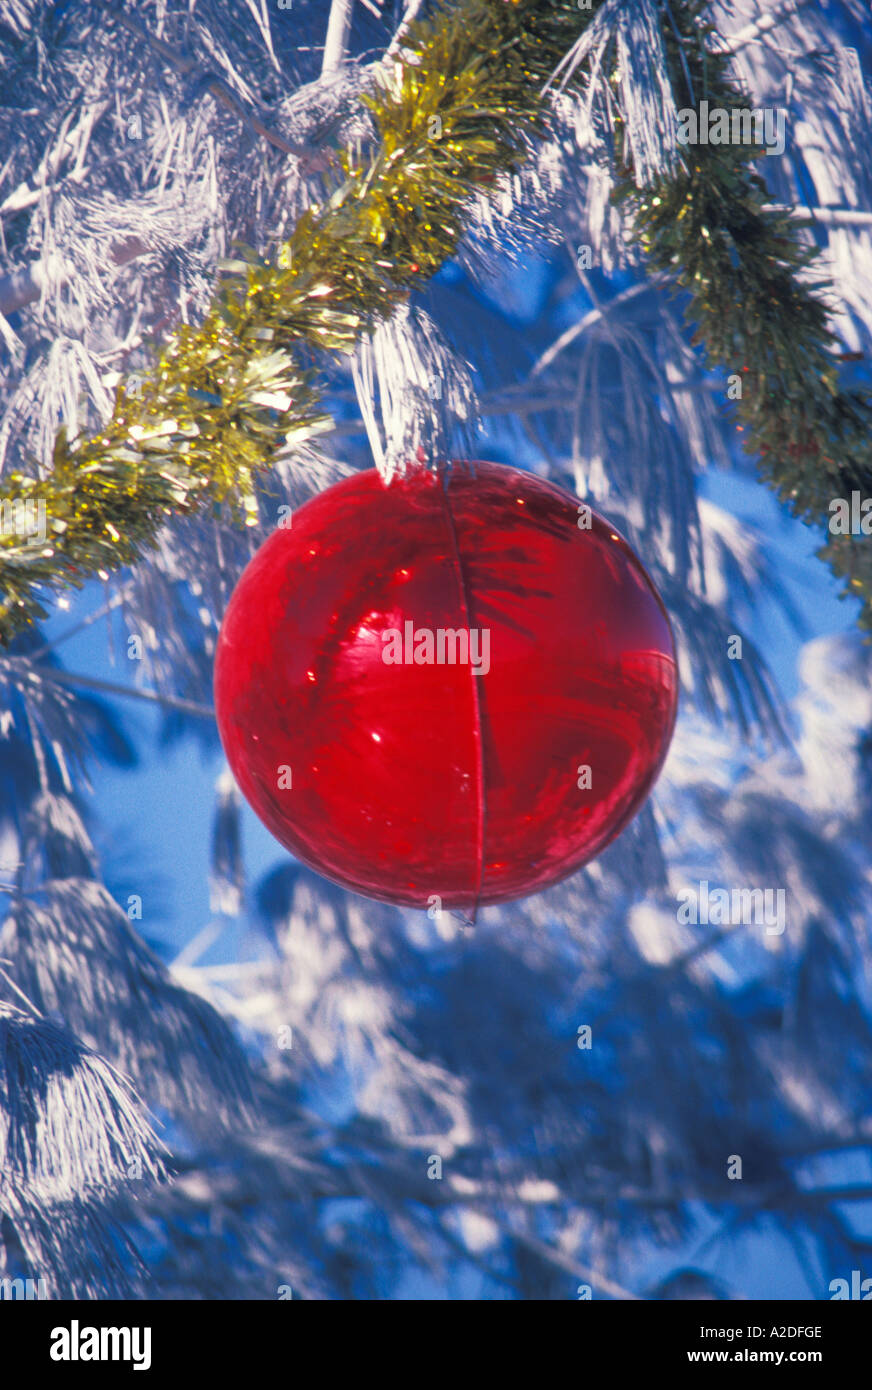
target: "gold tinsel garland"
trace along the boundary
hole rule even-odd
[[[452,255],[463,235],[469,201],[519,164],[527,138],[541,130],[544,85],[600,7],[582,10],[571,0],[463,0],[411,29],[398,60],[366,99],[378,132],[372,151],[343,153],[335,185],[322,204],[306,211],[274,265],[251,254],[225,265],[213,305],[200,328],[182,327],[168,341],[135,396],[119,386],[113,414],[97,436],[71,441],[60,431],[50,472],[42,479],[8,474],[0,491],[0,502],[44,502],[49,528],[47,541],[0,533],[0,642],[45,613],[37,593],[80,583],[138,559],[168,518],[226,502],[237,517],[256,517],[255,482],[281,450],[331,427],[319,405],[314,373],[298,359],[302,348],[346,352]],[[868,478],[872,413],[866,400],[840,396],[823,308],[796,278],[808,258],[786,218],[762,213],[766,192],[743,147],[697,148],[688,166],[640,193],[629,177],[623,195],[633,201],[638,233],[654,262],[675,272],[691,292],[692,309],[715,364],[752,369],[754,387],[740,405],[751,446],[762,454],[769,479],[807,520],[821,520],[825,498],[854,479]],[[701,18],[702,0],[675,0],[663,28],[676,93],[689,106],[703,97],[741,105],[744,96],[728,85]],[[859,546],[837,545],[827,558],[868,600],[863,620],[872,623],[872,565]],[[848,472],[834,463],[828,435],[835,427],[851,436]],[[731,251],[755,239],[754,255],[740,257],[742,279],[736,284]],[[749,331],[748,305],[766,320],[762,351],[759,319]]]
[[[256,258],[224,263],[215,301],[200,328],[181,327],[171,338],[133,396],[119,386],[113,414],[96,436],[70,441],[59,431],[51,471],[40,479],[13,473],[4,477],[0,501],[43,502],[48,520],[48,540],[0,534],[0,642],[44,614],[38,591],[75,585],[134,561],[154,540],[165,519],[225,501],[236,515],[256,513],[254,482],[281,449],[311,438],[332,424],[318,408],[313,373],[297,361],[300,347],[346,352],[453,253],[464,231],[464,211],[472,195],[489,188],[520,159],[526,134],[536,131],[542,87],[591,15],[569,3],[551,4],[536,0],[466,0],[409,31],[400,60],[384,74],[367,100],[379,133],[372,153],[343,153],[337,184],[323,205],[307,210],[274,265]],[[433,139],[433,116],[442,123],[439,139]]]

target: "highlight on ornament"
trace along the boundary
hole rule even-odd
[[[535,475],[494,462],[454,463],[442,472],[415,471],[386,484],[374,469],[357,473],[313,498],[264,543],[240,577],[219,633],[215,675],[216,712],[224,749],[241,790],[268,829],[297,858],[348,889],[394,904],[425,908],[433,898],[465,912],[539,891],[577,871],[621,832],[646,800],[666,757],[676,717],[677,672],[672,631],[662,601],[639,559],[613,527],[576,497]]]

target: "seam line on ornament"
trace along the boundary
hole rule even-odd
[[[486,820],[486,807],[483,750],[482,715],[480,686],[471,664],[468,669],[473,701],[477,783],[476,791],[477,801],[476,815],[477,823],[477,877],[470,921],[475,924],[483,885],[485,848]],[[455,523],[448,495],[449,475],[440,470],[440,492],[453,548],[455,569],[460,598],[467,628],[471,633],[471,616],[465,576]]]

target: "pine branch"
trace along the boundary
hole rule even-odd
[[[386,60],[391,60],[399,53],[414,22],[418,17],[425,0],[409,0],[402,21],[393,37],[385,55]]]
[[[85,674],[44,667],[34,664],[31,669],[39,678],[52,684],[90,690],[105,694],[140,700],[156,704],[163,708],[199,717],[215,719],[214,708],[152,691],[140,689],[92,677]]]
[[[40,1199],[51,1204],[118,1187],[134,1160],[149,1177],[158,1178],[163,1173],[155,1138],[128,1083],[112,1067],[57,1024],[0,1000],[0,1206],[13,1199]]]
[[[687,317],[696,327],[693,342],[705,344],[710,363],[740,377],[743,392],[736,406],[746,452],[759,455],[761,476],[800,519],[824,529],[828,539],[818,553],[847,584],[844,594],[862,599],[860,626],[872,631],[872,545],[850,535],[829,535],[830,507],[834,499],[850,499],[854,490],[872,496],[872,392],[841,385],[839,356],[820,282],[808,282],[819,254],[799,237],[792,215],[770,207],[765,185],[753,165],[753,145],[699,143],[676,178],[660,178],[640,192],[626,168],[620,194],[634,215],[635,233],[655,269],[673,274],[691,297]],[[753,103],[727,76],[728,55],[716,49],[711,28],[703,21],[701,0],[673,8],[676,32],[667,36],[674,85],[684,107],[694,109],[703,90],[710,109],[749,109]]]
[[[117,22],[149,47],[179,74],[188,78],[194,98],[206,91],[239,118],[248,129],[285,154],[305,161],[310,168],[323,166],[323,156],[319,151],[291,143],[277,132],[269,128],[256,116],[247,110],[239,98],[218,74],[201,70],[193,60],[182,57],[172,48],[154,35],[127,11],[114,7],[112,13]]]
[[[0,278],[0,313],[8,315],[39,299],[45,289],[66,284],[68,280],[67,269],[61,266],[47,270],[42,262],[38,261]],[[120,267],[147,253],[151,248],[145,243],[135,238],[127,238],[124,242],[111,246],[108,255],[113,264]]]
[[[769,10],[763,13],[758,20],[754,21],[731,35],[728,48],[723,51],[730,56],[769,33],[780,24],[794,17],[816,0],[788,0],[785,4],[774,10]]]
[[[623,291],[608,302],[593,308],[579,320],[568,328],[539,356],[530,372],[531,379],[543,374],[561,353],[594,324],[618,308],[622,307],[628,302],[669,282],[669,276],[662,274],[645,279]]]
[[[184,990],[133,929],[127,915],[95,875],[97,858],[70,800],[46,795],[39,799],[26,825],[27,881],[0,928],[0,951],[11,961],[16,979],[37,1009],[62,1019],[78,1036],[116,1064],[156,1104],[167,1106],[177,1116],[209,1112],[211,1124],[220,1118],[234,1125],[250,1122],[251,1078],[245,1056],[226,1022],[203,996]]]
[[[872,225],[872,211],[826,206],[805,207],[801,206],[789,206],[781,204],[764,204],[760,210],[765,214],[773,214],[786,216],[792,221],[799,221],[811,223],[819,223],[824,226],[854,226],[863,227]]]
[[[44,611],[37,590],[67,587],[134,561],[154,543],[163,519],[227,501],[235,518],[256,519],[255,480],[287,444],[301,445],[330,424],[317,407],[312,373],[291,356],[299,347],[345,353],[404,302],[413,286],[434,273],[461,242],[468,205],[481,193],[492,194],[498,176],[518,164],[543,115],[541,89],[588,15],[565,3],[557,6],[529,0],[508,8],[498,0],[466,0],[459,8],[411,30],[404,41],[417,58],[384,74],[367,100],[380,137],[371,152],[346,151],[343,177],[323,206],[310,208],[273,266],[250,252],[227,264],[212,308],[199,330],[184,326],[171,337],[137,397],[119,390],[114,415],[95,439],[68,441],[63,429],[57,438],[51,475],[39,481],[13,473],[0,491],[0,500],[45,505],[52,529],[48,545],[17,534],[0,534],[0,638],[5,641]]]
[[[344,60],[351,26],[353,7],[353,0],[332,0],[322,63],[322,76],[328,76],[338,71]]]
[[[625,179],[621,192],[635,215],[635,231],[655,268],[691,290],[691,311],[713,362],[742,375],[745,388],[739,410],[749,450],[759,453],[764,477],[806,522],[820,524],[832,498],[872,489],[872,397],[840,386],[827,306],[803,278],[813,259],[787,215],[768,210],[765,189],[743,146],[701,145],[682,164],[675,146],[676,104],[704,91],[711,106],[747,106],[745,96],[724,76],[728,57],[717,49],[700,0],[674,4],[660,31],[649,0],[628,12],[608,0],[590,12],[537,0],[466,0],[403,36],[409,59],[386,69],[367,101],[378,135],[371,151],[347,150],[331,195],[305,213],[273,266],[247,251],[228,264],[212,307],[200,329],[182,328],[170,339],[138,400],[119,390],[114,416],[93,440],[57,438],[52,475],[40,481],[13,474],[0,496],[21,506],[44,500],[52,529],[49,544],[0,533],[0,640],[44,613],[37,590],[64,587],[132,562],[154,543],[163,519],[227,501],[235,518],[257,518],[256,481],[284,446],[306,442],[330,424],[318,408],[313,373],[296,359],[301,348],[346,353],[394,313],[414,287],[433,274],[459,246],[473,198],[492,196],[499,177],[519,166],[545,118],[542,91],[555,81],[601,84]],[[860,622],[872,629],[872,548],[835,535],[821,552],[865,604]],[[673,134],[656,147],[649,132],[658,118]],[[664,53],[672,79],[665,86],[653,50]]]

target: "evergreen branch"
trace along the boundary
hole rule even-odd
[[[48,642],[46,642],[28,654],[28,659],[32,662],[36,662],[76,635],[100,621],[125,602],[130,587],[129,583],[122,586],[119,592],[114,593],[105,603]]]
[[[599,1288],[612,1299],[623,1301],[638,1301],[640,1297],[596,1269],[581,1264],[567,1253],[531,1235],[512,1231],[511,1238],[515,1243],[524,1247],[548,1264],[569,1274],[594,1288]]]
[[[353,0],[332,0],[322,63],[322,76],[328,76],[338,71],[345,57],[346,48],[352,20]]]
[[[57,268],[57,279],[46,273],[46,268],[40,260],[0,278],[0,313],[7,315],[18,310],[39,299],[44,289],[54,284],[64,284],[67,280],[66,270],[62,267]],[[129,238],[109,248],[109,257],[113,264],[120,267],[147,253],[152,248],[136,238]]]
[[[408,0],[403,18],[385,54],[385,58],[391,60],[396,56],[403,45],[413,23],[417,18],[423,6],[423,0]]]
[[[118,23],[149,46],[169,66],[193,83],[192,90],[195,95],[206,91],[239,118],[247,128],[287,155],[299,158],[308,162],[321,159],[318,153],[306,147],[290,143],[247,110],[239,98],[216,72],[199,71],[194,60],[181,57],[174,49],[151,33],[148,29],[126,11],[116,8],[113,14]]]
[[[764,12],[758,20],[752,22],[731,36],[728,54],[733,55],[748,45],[757,41],[764,35],[769,33],[780,24],[796,16],[814,0],[787,0],[787,2],[777,9]]]
[[[90,880],[69,878],[47,882],[39,888],[44,907],[25,899],[15,905],[3,928],[4,947],[13,955],[17,971],[46,1013],[61,1014],[70,1028],[135,1081],[140,1092],[154,1104],[168,1107],[176,1114],[209,1113],[211,1123],[248,1124],[251,1118],[250,1079],[245,1055],[224,1019],[205,999],[184,989],[132,930],[124,912],[100,884]]]
[[[785,215],[791,219],[810,223],[815,222],[825,226],[858,226],[863,227],[872,225],[872,211],[828,206],[805,207],[801,206],[794,207],[776,204],[765,204],[761,210],[765,213],[775,213]]]
[[[746,452],[758,455],[761,475],[798,518],[829,529],[834,502],[850,505],[853,492],[872,497],[872,393],[839,383],[840,356],[832,333],[823,280],[809,281],[819,254],[800,239],[794,211],[775,208],[768,204],[766,187],[752,161],[760,151],[752,145],[700,143],[689,148],[685,164],[675,177],[658,179],[640,191],[626,168],[619,192],[634,214],[635,232],[655,269],[673,274],[691,297],[687,317],[696,327],[694,341],[705,344],[709,363],[737,375],[742,382],[737,414]],[[726,75],[729,55],[717,50],[711,27],[703,20],[704,0],[690,0],[672,9],[676,32],[664,32],[674,85],[682,107],[697,109],[703,94],[710,110],[748,109],[753,103]],[[872,547],[849,534],[831,534],[818,553],[847,584],[843,594],[862,599],[860,626],[872,631]]]
[[[136,397],[119,387],[114,414],[95,438],[70,441],[59,431],[50,475],[41,480],[13,473],[0,492],[0,503],[43,504],[51,525],[47,542],[0,526],[0,641],[44,614],[37,591],[66,587],[136,560],[155,541],[163,519],[227,502],[236,518],[257,519],[256,482],[284,447],[304,443],[331,424],[318,408],[312,370],[297,358],[301,351],[350,352],[455,252],[463,237],[471,203],[520,164],[544,120],[543,92],[561,71],[563,84],[609,73],[608,90],[625,83],[629,33],[613,0],[582,12],[567,0],[466,0],[404,33],[401,60],[384,67],[366,101],[377,133],[371,149],[346,149],[322,204],[307,209],[272,265],[247,250],[225,264],[214,301],[200,329],[182,325],[170,339]],[[621,193],[635,216],[635,232],[654,266],[691,292],[690,315],[713,363],[740,374],[744,389],[739,411],[748,450],[759,454],[764,478],[806,523],[821,523],[833,499],[872,492],[872,399],[861,391],[841,389],[826,303],[804,277],[816,254],[800,241],[791,214],[772,210],[745,145],[697,145],[682,163],[671,158],[669,139],[655,179],[656,151],[612,108],[616,139],[626,145]],[[682,0],[650,35],[652,8],[644,6],[644,33],[664,46],[674,97],[688,107],[703,93],[710,107],[747,107],[747,98],[725,77],[729,55],[719,51],[701,0]],[[865,605],[860,622],[872,629],[872,551],[838,534],[819,551]]]
[[[606,303],[594,307],[579,320],[564,331],[539,357],[530,372],[531,379],[538,376],[548,369],[556,358],[592,325],[625,304],[658,286],[667,284],[670,277],[663,275],[648,278],[631,286]]]
[[[77,673],[34,665],[33,672],[41,679],[53,684],[91,690],[99,693],[135,699],[157,704],[166,709],[210,719],[215,719],[214,709],[208,706],[166,695],[154,691],[140,689]]]
[[[32,1011],[26,1011],[0,1000],[0,1209],[19,1199],[40,1201],[50,1206],[84,1196],[88,1198],[120,1186],[131,1164],[136,1162],[144,1175],[157,1180],[164,1172],[154,1133],[129,1083],[108,1062],[81,1043],[69,1030]]]
[[[68,440],[64,428],[57,435],[51,472],[41,480],[13,472],[0,490],[0,501],[32,509],[43,503],[48,519],[48,540],[0,527],[0,641],[44,614],[38,590],[65,588],[135,561],[154,544],[163,520],[227,502],[234,516],[256,520],[255,480],[287,445],[304,443],[331,423],[317,408],[311,372],[290,354],[299,348],[346,352],[405,301],[411,289],[449,259],[463,237],[469,204],[522,161],[528,138],[542,128],[542,87],[592,14],[542,0],[468,0],[425,23],[414,23],[403,38],[403,60],[380,75],[367,102],[379,136],[371,151],[346,150],[325,203],[307,210],[272,266],[247,250],[222,266],[224,276],[201,328],[179,327],[134,395],[119,385],[114,413],[95,438]]]

